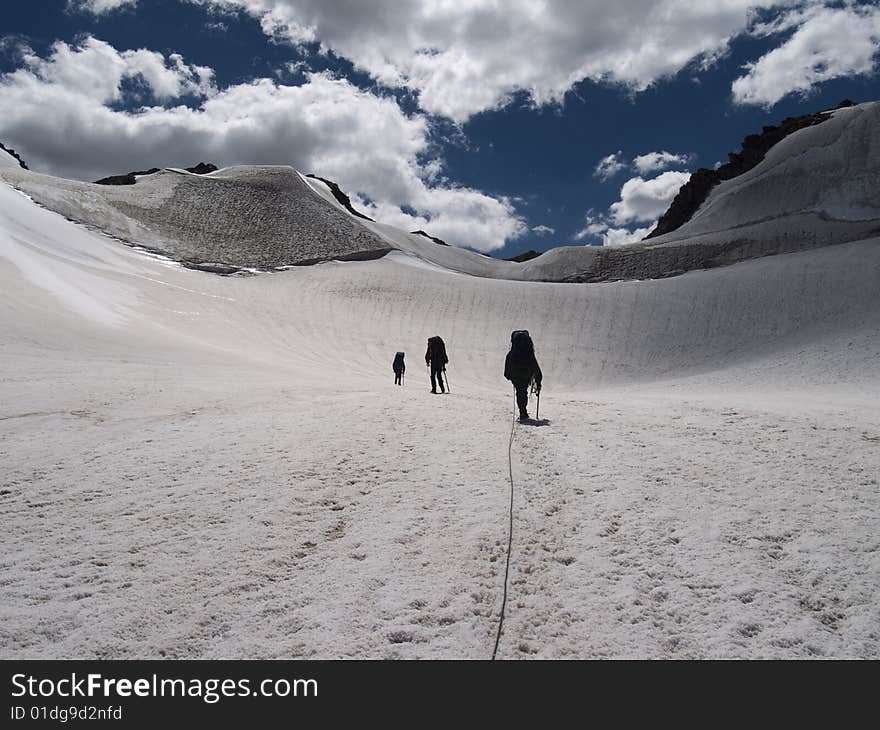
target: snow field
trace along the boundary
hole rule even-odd
[[[880,644],[880,489],[880,418],[877,409],[880,254],[876,239],[656,281],[587,286],[485,280],[390,260],[329,264],[268,275],[228,278],[187,270],[127,248],[74,225],[0,185],[0,509],[4,523],[0,647],[3,658],[271,657],[490,657],[500,607],[507,531],[507,442],[513,413],[512,392],[500,375],[511,329],[530,328],[546,380],[540,409],[549,426],[516,426],[513,454],[516,495],[510,594],[500,657],[877,657]],[[441,333],[449,348],[452,395],[431,397],[423,357],[425,339]],[[406,387],[392,385],[391,358],[399,348],[407,352]]]

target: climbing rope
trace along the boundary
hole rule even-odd
[[[510,490],[509,521],[509,530],[503,592],[503,598],[495,643],[491,659],[495,661],[503,628],[503,623],[505,615],[508,591],[508,582],[511,552],[512,548],[513,518],[514,490],[514,484],[512,470],[512,444],[517,420],[516,409],[516,403],[514,403],[514,413],[509,440],[508,455]]]

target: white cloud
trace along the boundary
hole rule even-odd
[[[90,12],[97,15],[109,12],[125,7],[133,7],[137,4],[138,0],[68,0],[68,9]]]
[[[585,223],[583,228],[575,234],[574,238],[579,241],[593,237],[600,236],[609,228],[609,224],[605,221],[603,217],[596,217],[588,213],[585,217]]]
[[[532,232],[540,236],[549,235],[555,234],[556,230],[555,228],[545,225],[538,225],[531,228]]]
[[[632,177],[621,186],[620,200],[611,205],[605,215],[595,215],[591,209],[585,217],[584,227],[575,234],[575,239],[580,241],[601,239],[603,245],[622,245],[642,240],[656,225],[657,220],[667,209],[682,185],[689,179],[691,173],[668,171],[648,180],[638,177]]]
[[[807,93],[819,83],[836,78],[869,74],[876,68],[880,43],[880,7],[873,4],[838,8],[811,5],[784,15],[773,22],[756,26],[753,33],[760,36],[768,36],[796,29],[788,40],[753,63],[746,65],[747,72],[732,83],[733,98],[737,103],[771,106],[787,95],[793,93]]]
[[[620,200],[609,207],[610,218],[616,225],[624,225],[631,222],[655,221],[668,207],[680,188],[690,177],[690,173],[686,172],[667,171],[656,177],[646,180],[641,177],[634,177],[625,182],[620,191]]]
[[[691,156],[687,154],[675,154],[665,151],[659,152],[652,152],[635,157],[633,161],[633,165],[640,175],[644,175],[663,170],[676,165],[688,165],[691,160]]]
[[[639,242],[653,229],[654,224],[646,227],[633,229],[619,228],[608,228],[602,235],[603,245],[609,246],[622,245]]]
[[[615,152],[608,155],[599,160],[593,172],[593,176],[605,181],[613,177],[627,167],[627,163],[623,162],[621,158],[622,150]]]
[[[575,239],[581,241],[588,239],[601,240],[602,245],[610,246],[634,243],[643,239],[654,227],[653,223],[647,227],[631,229],[620,227],[615,228],[610,225],[607,219],[603,216],[595,217],[588,214],[585,219],[585,227],[575,234]]]
[[[295,44],[315,43],[349,60],[380,83],[394,87],[406,87],[418,93],[421,109],[462,122],[474,114],[504,106],[515,92],[526,91],[536,105],[559,102],[574,84],[584,79],[623,84],[635,91],[643,90],[659,79],[673,75],[695,60],[709,63],[725,51],[731,38],[746,30],[756,8],[789,5],[791,0],[621,0],[612,4],[601,0],[504,0],[381,0],[333,3],[322,0],[189,0],[196,3],[225,10],[241,8],[260,20],[265,33],[275,39],[283,38]]]
[[[666,151],[652,152],[637,156],[630,163],[625,161],[622,156],[623,152],[619,150],[600,159],[594,170],[593,175],[603,181],[607,181],[623,171],[631,167],[643,176],[666,169],[675,165],[687,165],[692,161],[692,156],[687,154],[674,154]]]
[[[47,88],[68,99],[81,98],[100,104],[120,101],[123,97],[122,82],[128,79],[140,80],[156,100],[162,101],[186,95],[207,96],[214,93],[213,71],[208,67],[186,65],[181,56],[174,54],[167,57],[144,49],[119,52],[108,44],[92,37],[86,37],[77,48],[62,42],[54,43],[49,59],[42,59],[27,48],[20,50],[23,68],[3,76],[1,90],[24,92],[31,88],[36,95]],[[15,110],[9,112],[14,116]]]
[[[369,199],[368,215],[411,230],[421,227],[451,243],[489,252],[529,230],[508,199],[457,186],[442,178],[442,160],[430,156],[429,124],[424,115],[405,115],[394,99],[381,97],[326,74],[309,73],[302,86],[284,86],[265,78],[219,90],[210,85],[211,69],[187,65],[178,54],[166,56],[146,50],[120,52],[100,40],[86,37],[78,48],[57,42],[45,60],[27,51],[22,69],[0,76],[0,137],[26,151],[30,167],[84,180],[148,167],[190,164],[202,160],[224,165],[253,163],[286,164],[333,179],[360,200]],[[120,109],[130,77],[141,80],[152,100],[134,111]],[[196,95],[197,106],[171,105],[183,95]],[[409,206],[416,214],[407,216],[399,206]]]

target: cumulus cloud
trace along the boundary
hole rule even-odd
[[[654,225],[635,229],[621,228],[608,228],[602,235],[603,245],[609,246],[622,245],[639,242],[653,229]]]
[[[647,180],[640,177],[629,178],[620,189],[620,200],[612,204],[605,214],[597,215],[591,210],[586,214],[583,228],[575,234],[576,241],[601,240],[603,245],[621,245],[640,241],[655,227],[657,220],[667,209],[682,185],[690,178],[690,173],[669,171]]]
[[[613,177],[623,170],[627,168],[627,163],[621,160],[622,151],[620,150],[606,156],[599,160],[592,175],[603,181],[605,181]]]
[[[661,171],[673,166],[690,164],[693,155],[683,154],[674,154],[666,151],[652,152],[637,156],[630,162],[624,161],[622,150],[618,151],[601,158],[594,169],[593,176],[603,181],[607,181],[625,170],[631,168],[637,171],[642,176]]]
[[[754,26],[753,33],[759,36],[769,36],[794,30],[793,34],[781,45],[745,67],[747,72],[732,83],[733,98],[737,103],[771,106],[787,95],[794,93],[806,94],[818,84],[836,78],[869,74],[876,68],[880,43],[880,8],[876,4],[864,5],[848,4],[844,7],[829,7],[812,5],[789,12],[771,22]]]
[[[68,0],[67,9],[89,12],[98,15],[113,11],[125,7],[133,7],[137,4],[138,0]]]
[[[625,182],[620,191],[620,200],[609,207],[610,218],[615,224],[622,225],[632,222],[654,221],[668,209],[669,205],[683,184],[691,178],[689,172],[668,171],[648,180],[638,176],[631,178]]]
[[[166,56],[146,50],[120,52],[108,44],[88,36],[76,47],[57,42],[46,59],[25,51],[22,68],[0,77],[0,137],[27,151],[31,167],[82,180],[154,166],[182,165],[205,159],[222,165],[246,163],[286,164],[333,179],[356,197],[374,218],[410,229],[423,228],[449,242],[489,252],[529,230],[509,200],[457,185],[442,178],[442,161],[431,155],[429,122],[422,114],[406,115],[393,98],[382,97],[324,73],[309,73],[301,86],[285,86],[266,78],[217,90],[210,69],[189,65],[177,54]],[[127,95],[142,89],[147,99],[133,110]],[[134,92],[129,88],[131,80],[138,81]],[[179,103],[186,95],[190,105]]]
[[[640,241],[653,229],[654,225],[632,229],[621,227],[612,227],[605,216],[596,217],[588,214],[585,219],[585,226],[575,234],[575,239],[581,241],[591,239],[600,241],[603,246],[623,245]]]
[[[686,154],[675,154],[665,151],[652,152],[637,156],[633,159],[633,166],[638,172],[642,176],[678,165],[685,165],[689,164],[691,160],[691,156]]]
[[[504,106],[516,92],[527,92],[536,105],[559,102],[574,84],[585,79],[623,84],[635,91],[643,90],[659,79],[673,75],[695,60],[709,63],[726,49],[731,38],[747,30],[755,9],[789,4],[789,0],[702,0],[696,3],[679,0],[626,0],[609,4],[603,0],[546,0],[540,3],[529,0],[378,0],[368,3],[331,3],[324,0],[189,0],[202,5],[224,9],[242,9],[260,21],[267,36],[297,44],[315,43],[350,61],[383,85],[408,88],[417,93],[422,110],[463,122],[476,113]]]
[[[584,227],[574,235],[576,240],[584,240],[591,237],[599,236],[609,229],[609,225],[603,216],[594,216],[592,209],[585,217]]]
[[[186,95],[207,96],[214,93],[213,70],[206,67],[186,64],[179,54],[167,56],[144,49],[119,52],[109,44],[87,36],[77,48],[62,42],[53,45],[49,58],[43,60],[27,47],[20,49],[20,61],[23,67],[2,77],[0,93],[9,94],[20,103],[29,90],[38,95],[48,90],[67,100],[80,99],[96,104],[104,104],[121,101],[123,97],[123,80],[138,80],[147,94],[160,102]],[[9,108],[9,115],[16,116],[16,110]],[[51,104],[44,108],[55,110]]]

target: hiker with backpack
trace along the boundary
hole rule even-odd
[[[429,338],[425,358],[426,366],[430,367],[431,393],[437,394],[437,382],[439,381],[440,392],[441,394],[446,392],[444,385],[443,376],[448,359],[445,348],[445,344],[440,336],[434,336]]]
[[[511,346],[505,361],[504,377],[512,382],[515,389],[520,422],[530,419],[527,410],[529,385],[534,381],[536,394],[540,394],[542,379],[542,373],[535,356],[534,346],[528,331],[524,330],[512,331],[511,338]]]
[[[405,371],[404,352],[397,352],[393,361],[392,366],[395,377],[394,383],[397,385],[402,385],[402,378]]]

